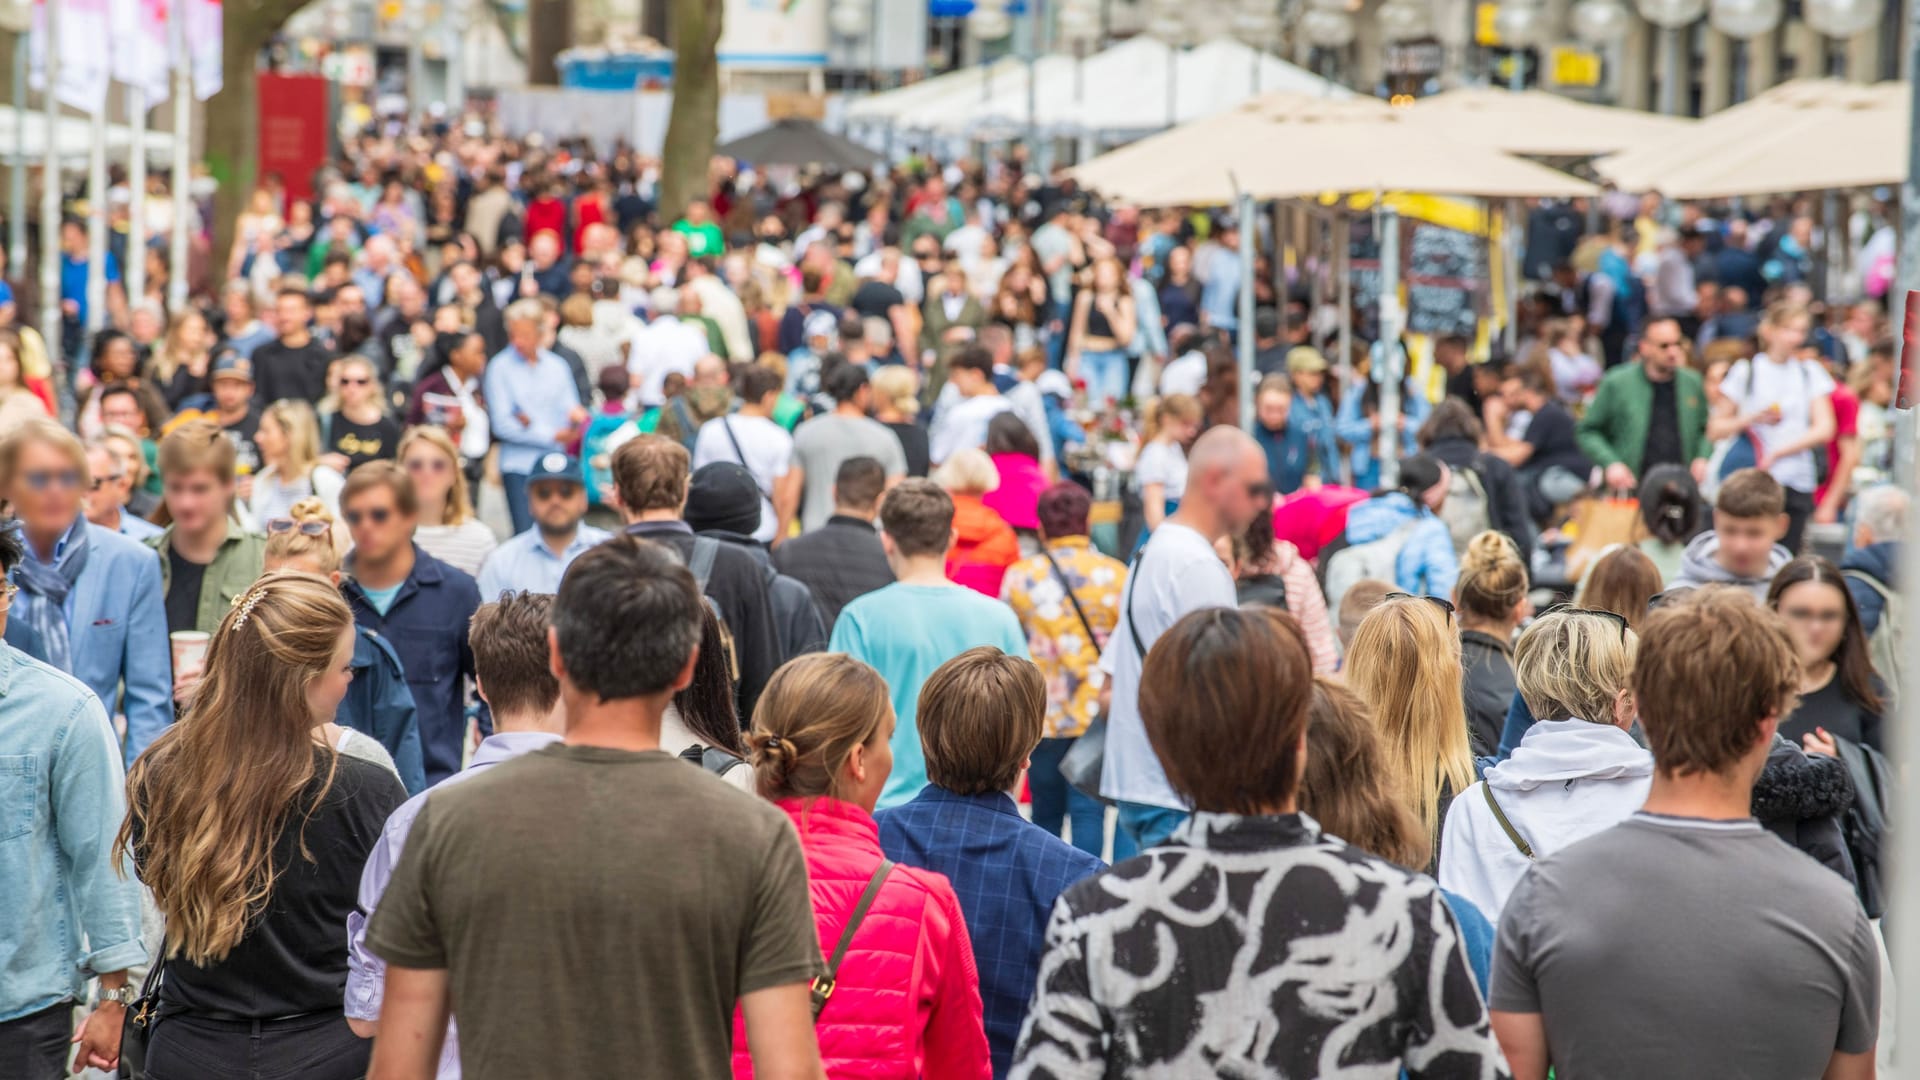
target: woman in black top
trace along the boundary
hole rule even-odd
[[[1873,668],[1868,645],[1852,596],[1836,566],[1822,557],[1806,556],[1792,560],[1777,573],[1769,591],[1769,604],[1784,617],[1802,662],[1801,702],[1793,713],[1780,721],[1779,734],[1812,753],[1834,754],[1836,738],[1882,750],[1882,715],[1887,690]]]
[[[394,460],[403,430],[387,410],[375,365],[364,356],[350,355],[338,363],[337,385],[338,409],[324,417],[323,462],[344,475],[370,460]]]
[[[151,744],[128,773],[130,811],[115,848],[128,854],[166,919],[157,1020],[147,1049],[146,1074],[151,1080],[192,1080],[212,1076],[343,1080],[365,1074],[371,1046],[351,1032],[341,1013],[348,958],[344,931],[366,858],[390,813],[407,797],[398,779],[381,766],[337,754],[324,734],[351,681],[355,633],[351,612],[330,583],[312,575],[282,571],[264,576],[227,615],[212,639],[203,675],[184,717]]]

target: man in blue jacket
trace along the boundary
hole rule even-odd
[[[0,442],[0,476],[8,477],[4,494],[18,518],[28,552],[9,577],[18,588],[5,638],[13,646],[82,681],[111,712],[116,701],[126,718],[124,760],[130,763],[173,720],[172,674],[159,559],[153,550],[115,531],[92,524],[82,515],[82,498],[89,486],[86,453],[76,437],[50,420],[35,420],[19,425]]]
[[[343,591],[361,627],[381,634],[397,653],[412,692],[428,785],[460,771],[466,730],[466,692],[474,671],[467,626],[480,601],[474,578],[428,555],[412,543],[418,505],[408,474],[391,460],[363,463],[347,479],[340,502],[355,545]]]

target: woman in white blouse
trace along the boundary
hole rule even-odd
[[[262,468],[250,478],[241,494],[246,503],[246,518],[259,532],[267,533],[269,521],[288,517],[292,505],[308,497],[318,497],[336,519],[344,477],[337,471],[319,463],[319,426],[312,407],[301,400],[280,400],[268,406],[262,414],[255,438]]]
[[[471,501],[459,451],[443,428],[418,425],[407,432],[399,446],[399,460],[413,482],[419,506],[414,542],[431,556],[476,577],[488,554],[499,544],[494,531],[477,518]]]

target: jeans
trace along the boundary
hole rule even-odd
[[[1098,408],[1108,401],[1119,401],[1129,397],[1129,357],[1125,350],[1085,351],[1080,353],[1080,375],[1086,384],[1089,403]]]
[[[66,1075],[66,1067],[70,1054],[69,1040],[72,1033],[73,1002],[63,1001],[38,1012],[0,1023],[0,1077],[22,1080],[53,1080]]]
[[[367,1073],[372,1043],[353,1034],[340,1010],[273,1021],[223,1021],[188,1015],[165,1015],[154,1027],[147,1058],[147,1080],[358,1080]]]
[[[1071,843],[1080,850],[1099,856],[1103,854],[1105,834],[1105,805],[1069,784],[1060,771],[1061,760],[1077,740],[1070,738],[1045,738],[1032,753],[1029,783],[1032,801],[1033,822],[1056,836],[1062,835],[1063,819],[1071,823]]]
[[[532,527],[532,520],[527,490],[529,479],[528,475],[503,472],[501,476],[502,485],[513,530],[516,535]]]
[[[1123,801],[1118,804],[1118,831],[1125,835],[1138,851],[1144,851],[1165,842],[1190,815],[1185,811]]]

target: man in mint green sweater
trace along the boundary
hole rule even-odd
[[[1655,318],[1643,329],[1634,363],[1615,367],[1602,378],[1594,399],[1577,425],[1577,441],[1582,452],[1604,471],[1608,489],[1632,491],[1648,469],[1665,464],[1690,466],[1696,480],[1703,478],[1710,450],[1706,434],[1707,407],[1702,376],[1684,365],[1686,347],[1676,320]]]

